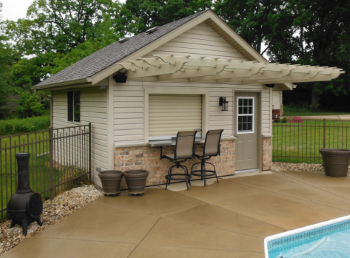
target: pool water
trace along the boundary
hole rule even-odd
[[[311,257],[324,258],[346,258],[350,257],[350,220],[347,220],[336,223],[305,231],[295,234],[272,240],[267,243],[268,249],[268,258],[307,258]]]

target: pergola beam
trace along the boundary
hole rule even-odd
[[[127,71],[128,79],[157,76],[159,81],[167,81],[177,79],[185,79],[192,82],[209,81],[215,80],[218,82],[263,83],[267,84],[272,83],[290,83],[303,82],[328,81],[337,78],[341,73],[345,73],[341,69],[306,65],[302,66],[297,64],[296,65],[273,63],[261,63],[252,61],[238,60],[225,60],[217,58],[216,59],[203,57],[177,56],[170,55],[159,55],[152,58],[141,58],[137,60],[128,60],[127,62],[118,64],[118,70]]]

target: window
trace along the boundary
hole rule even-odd
[[[237,125],[238,129],[237,132],[240,133],[254,133],[254,98],[252,97],[238,97],[237,108],[238,113],[237,116]]]
[[[67,93],[68,105],[68,121],[75,122],[80,122],[80,91],[70,91]]]

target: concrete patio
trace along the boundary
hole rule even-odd
[[[195,181],[189,191],[184,191],[182,184],[174,184],[170,187],[175,191],[166,191],[160,187],[149,188],[143,197],[130,197],[124,192],[118,197],[103,197],[85,207],[74,214],[64,219],[6,253],[3,257],[77,257],[156,258],[231,257],[257,258],[264,257],[263,241],[266,236],[343,216],[350,214],[350,178],[327,178],[323,173],[311,172],[268,172],[250,176],[239,175],[221,180],[219,184],[213,183],[205,188],[200,181]]]

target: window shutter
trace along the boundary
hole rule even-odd
[[[187,131],[201,129],[202,127],[202,95],[186,95],[182,94],[178,95],[156,95],[149,95],[149,139],[154,140],[167,137],[168,138],[176,136],[178,131]],[[197,133],[197,135],[201,133]]]

